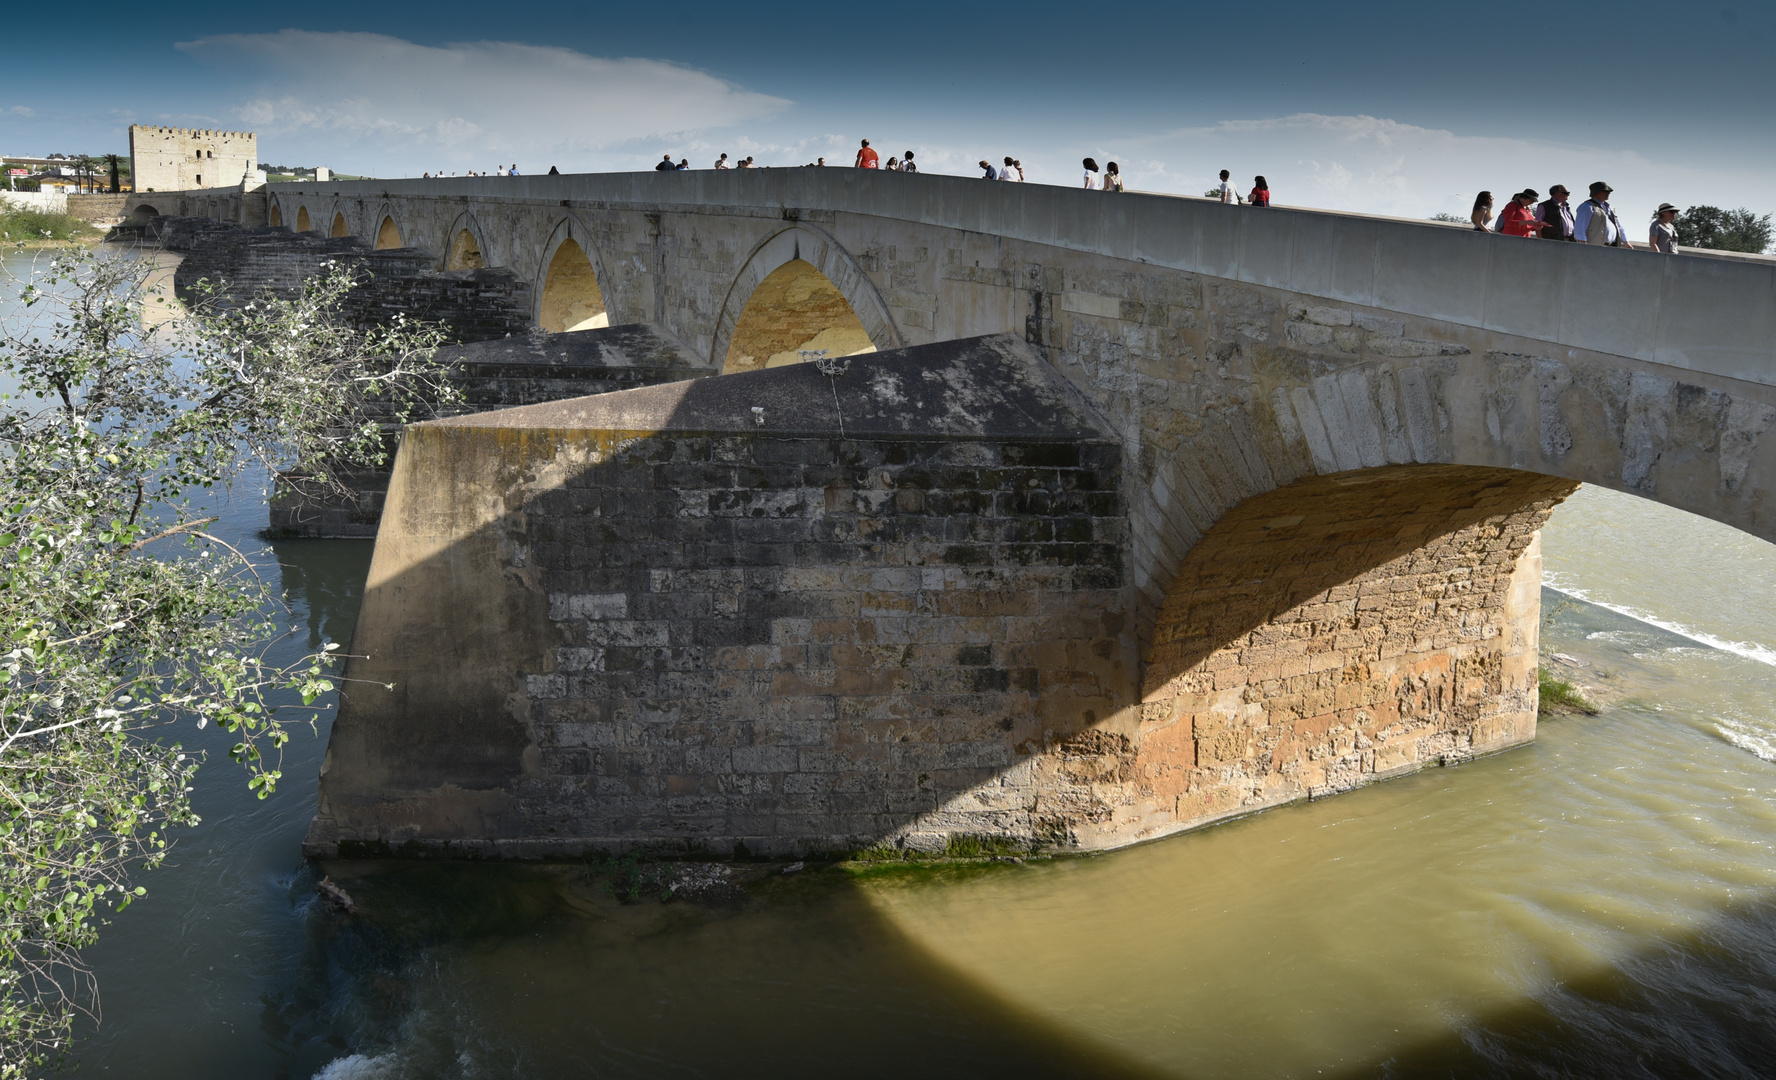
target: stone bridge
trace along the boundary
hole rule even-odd
[[[427,252],[441,272],[504,266],[528,284],[535,324],[552,332],[646,323],[722,375],[410,428],[395,470],[355,645],[351,684],[334,731],[311,851],[374,851],[402,844],[527,855],[634,847],[788,854],[888,843],[938,851],[960,834],[1076,849],[1111,847],[1531,740],[1535,727],[1540,524],[1580,481],[1628,491],[1776,539],[1768,498],[1776,472],[1776,263],[1531,242],[1417,222],[920,175],[796,169],[275,185],[258,208],[211,192],[139,196],[162,211],[256,220]],[[808,349],[853,356],[842,374],[793,363]]]

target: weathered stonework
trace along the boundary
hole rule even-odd
[[[317,854],[416,845],[468,852],[526,854],[637,847],[778,853],[837,850],[889,840],[917,845],[964,832],[1071,845],[1076,827],[1107,815],[1094,778],[1116,767],[1126,739],[1090,729],[1128,704],[1136,673],[1123,608],[1125,527],[1119,443],[1080,397],[1012,338],[857,358],[853,371],[830,381],[807,367],[776,369],[437,422],[409,428],[380,536],[342,704],[324,773],[322,810],[308,844]]]
[[[1537,710],[1537,647],[1540,577],[1537,532],[1556,503],[1577,486],[1567,480],[1504,470],[1429,466],[1388,468],[1311,478],[1246,501],[1231,511],[1189,553],[1161,613],[1143,675],[1142,726],[1133,768],[1142,797],[1173,800],[1172,821],[1192,824],[1308,796],[1323,795],[1434,763],[1454,762],[1533,739]]]

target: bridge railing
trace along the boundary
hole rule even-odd
[[[533,204],[539,207],[617,208],[789,218],[806,211],[864,215],[995,235],[1257,285],[1687,369],[1776,385],[1776,260],[1686,257],[1517,238],[1424,222],[1304,209],[1227,206],[1211,200],[1140,193],[1113,194],[1061,187],[843,168],[772,169],[356,181],[278,185],[287,194]]]

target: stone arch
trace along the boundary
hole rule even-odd
[[[1556,505],[1579,486],[1566,478],[1505,468],[1438,464],[1387,466],[1307,477],[1240,502],[1219,519],[1185,557],[1161,607],[1143,668],[1135,769],[1154,812],[1180,826],[1356,786],[1383,777],[1528,742],[1536,730],[1540,569],[1538,531]]]
[[[342,212],[336,210],[333,219],[329,236],[335,238],[351,236],[350,229]]]
[[[884,301],[863,268],[835,239],[805,223],[783,229],[754,248],[728,291],[713,336],[711,362],[727,370],[738,328],[760,286],[790,264],[799,263],[815,272],[831,288],[874,349],[898,348],[905,344]],[[793,267],[772,282],[772,290],[760,299],[767,307],[757,312],[760,326],[774,311],[783,325],[775,334],[760,334],[760,347],[787,340],[804,328],[809,335],[783,347],[788,352],[833,327],[816,323],[841,321],[831,295],[801,267]],[[732,370],[767,365],[770,357],[747,353],[756,359]],[[772,295],[781,286],[785,296]]]
[[[486,245],[482,242],[481,229],[471,213],[463,213],[453,222],[445,234],[444,249],[446,253],[443,267],[446,271],[477,269],[487,266]]]
[[[608,281],[584,224],[570,218],[559,223],[545,248],[537,279],[536,324],[540,329],[551,332],[610,326],[610,314],[600,282]]]
[[[274,201],[271,205],[268,220],[268,224],[274,227],[283,226],[281,210],[278,204]]]
[[[379,250],[394,249],[404,247],[401,232],[392,215],[384,214],[375,238],[374,249]]]
[[[312,228],[312,222],[308,210],[305,206],[299,206],[296,220],[295,231],[299,232],[309,232]]]

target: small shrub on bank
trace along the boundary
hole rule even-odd
[[[1544,667],[1539,670],[1538,684],[1539,694],[1539,713],[1546,714],[1565,712],[1578,712],[1587,715],[1596,715],[1600,709],[1572,683],[1562,679]]]

